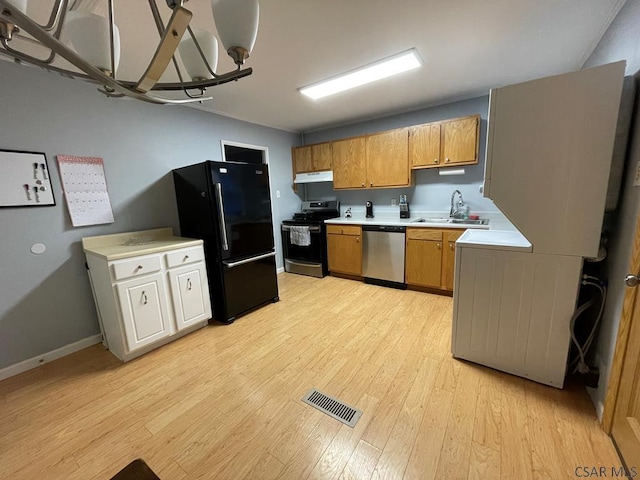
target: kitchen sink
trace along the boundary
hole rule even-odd
[[[451,224],[474,225],[488,225],[490,219],[467,219],[445,218],[419,218],[410,222],[413,223],[428,223],[441,224],[446,223]]]

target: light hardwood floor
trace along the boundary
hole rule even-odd
[[[619,460],[608,437],[600,429],[584,388],[570,387],[561,391],[455,359],[449,354],[453,299],[419,292],[393,290],[331,277],[320,279],[282,273],[279,277],[281,301],[239,319],[231,326],[212,325],[124,365],[97,345],[0,383],[0,479],[107,479],[135,458],[142,457],[162,479],[384,479],[575,479],[577,466],[619,466]],[[365,411],[358,424],[352,429],[302,403],[299,399],[313,386]]]

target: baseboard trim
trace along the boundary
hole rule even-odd
[[[284,267],[279,267],[281,268],[277,268],[277,274],[284,273],[285,270]]]
[[[44,364],[73,353],[96,344],[101,343],[102,339],[101,335],[97,334],[92,336],[54,350],[6,367],[0,370],[0,381],[19,374]]]

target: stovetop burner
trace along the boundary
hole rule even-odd
[[[311,201],[302,203],[302,211],[295,213],[293,219],[284,222],[304,222],[320,224],[325,220],[331,218],[339,217],[339,201]]]

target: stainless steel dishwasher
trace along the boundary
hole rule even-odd
[[[405,278],[405,227],[398,226],[368,225],[363,225],[363,265],[362,269],[365,282],[385,286],[406,289]]]

